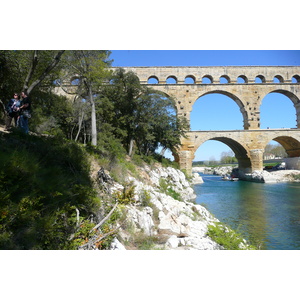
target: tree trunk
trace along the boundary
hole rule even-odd
[[[89,86],[89,99],[91,106],[91,136],[92,140],[91,143],[93,146],[97,146],[97,135],[96,118],[96,111],[95,102],[93,98],[93,95],[91,86]]]
[[[164,156],[165,152],[167,148],[165,147],[163,147],[160,153],[161,156]]]
[[[29,70],[27,75],[23,86],[23,90],[26,91],[28,90],[28,86],[29,82],[32,77],[32,74],[33,76],[35,70],[38,63],[38,57],[37,50],[34,50],[32,61],[31,67],[30,70]]]
[[[129,147],[128,155],[131,157],[133,153],[134,139],[131,138],[130,140]]]
[[[4,115],[5,113],[6,112],[4,102],[3,104],[2,100],[0,100],[1,107],[3,111]]]
[[[56,55],[44,71],[37,80],[36,80],[27,88],[27,86],[33,74],[36,67],[37,61],[36,50],[34,53],[32,68],[30,69],[27,77],[24,84],[24,89],[27,90],[27,93],[30,94],[30,92],[42,82],[45,78],[56,66],[59,62],[61,58],[61,57],[65,51],[66,50],[60,50]]]
[[[78,131],[75,138],[75,142],[77,142],[81,129],[84,116],[84,111],[82,111],[82,113],[81,118],[79,115],[79,119],[78,124],[79,122],[78,126],[78,128],[79,126]]]

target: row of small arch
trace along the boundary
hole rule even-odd
[[[220,77],[218,82],[215,82],[213,77],[211,75],[207,75],[203,76],[201,82],[196,81],[196,80],[195,76],[191,75],[189,75],[185,77],[184,85],[185,84],[194,84],[198,83],[207,84],[220,83],[222,84],[233,83],[228,75],[224,75]],[[162,83],[171,84],[177,84],[178,82],[177,77],[172,75],[167,77],[166,81]],[[159,84],[160,82],[157,76],[153,75],[148,78],[147,83],[148,84]],[[243,75],[239,75],[235,83],[242,83],[247,84],[249,81],[247,77]],[[263,75],[259,75],[257,76],[256,76],[253,82],[258,83],[266,83],[266,79]],[[284,78],[280,75],[276,75],[273,79],[272,83],[283,83],[285,82]],[[300,83],[300,76],[298,75],[294,75],[288,83]]]

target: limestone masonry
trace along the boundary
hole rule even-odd
[[[182,139],[182,145],[179,150],[174,156],[179,163],[181,168],[191,173],[192,163],[197,149],[207,140],[215,140],[223,142],[231,148],[237,157],[240,169],[244,172],[262,171],[263,167],[263,154],[265,146],[272,140],[279,142],[285,149],[290,158],[300,158],[300,66],[221,66],[219,67],[125,67],[125,71],[133,71],[139,78],[141,83],[161,91],[175,99],[178,116],[185,117],[188,121],[194,104],[199,97],[209,94],[216,93],[228,96],[239,106],[243,119],[244,130],[232,131],[190,131],[187,138]],[[295,108],[295,122],[295,128],[289,129],[276,129],[260,130],[260,108],[263,98],[270,93],[280,93],[288,97],[292,102]]]
[[[191,174],[193,159],[198,148],[207,140],[216,140],[224,143],[232,149],[238,159],[239,169],[244,172],[263,171],[263,154],[265,146],[273,139],[284,147],[289,157],[293,159],[293,167],[297,169],[300,165],[299,159],[300,152],[300,66],[230,66],[208,67],[169,67],[123,67],[127,71],[132,71],[137,75],[141,83],[160,91],[173,98],[175,102],[178,116],[183,117],[190,121],[190,114],[197,99],[204,95],[216,93],[228,96],[239,106],[243,119],[244,130],[226,131],[189,131],[186,138],[182,138],[182,145],[174,155],[175,160],[179,162],[180,168]],[[295,115],[290,117],[295,119],[295,128],[287,129],[272,129],[264,130],[260,129],[260,108],[264,97],[271,93],[279,93],[289,97],[295,109]],[[72,88],[71,81],[76,77],[72,76],[69,83],[64,83],[65,89]],[[68,95],[60,87],[54,91],[58,94]]]

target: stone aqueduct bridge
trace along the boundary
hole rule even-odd
[[[244,130],[222,131],[189,131],[186,138],[182,139],[182,144],[175,158],[179,163],[181,168],[191,172],[192,164],[196,151],[205,141],[216,140],[224,143],[232,149],[238,159],[239,169],[245,172],[257,171],[263,170],[263,154],[265,146],[272,140],[279,142],[285,149],[290,158],[300,157],[300,66],[230,66],[225,67],[125,67],[125,71],[133,71],[138,77],[142,84],[151,86],[174,98],[176,103],[177,114],[190,120],[190,114],[194,104],[199,97],[209,94],[217,93],[228,96],[239,106],[243,119]],[[295,119],[295,129],[272,129],[264,130],[260,129],[260,108],[263,98],[270,93],[280,93],[288,97],[292,102],[295,108],[295,116],[290,117]],[[156,80],[157,84],[149,84],[150,79]],[[261,83],[255,82],[257,77]],[[208,79],[210,83],[203,83]],[[170,85],[169,80],[173,81]]]

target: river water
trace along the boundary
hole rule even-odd
[[[279,250],[300,249],[300,183],[258,183],[242,181],[223,181],[220,176],[200,174],[205,182],[203,184],[195,185],[194,189],[197,195],[196,202],[204,206],[218,219],[240,233],[245,238],[253,244],[261,249],[274,250]]]

